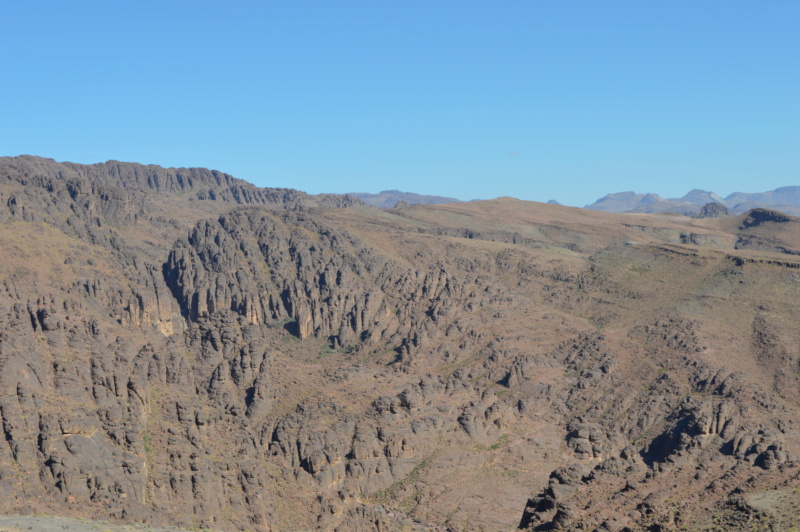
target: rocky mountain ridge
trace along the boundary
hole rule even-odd
[[[225,530],[466,530],[499,529],[631,530],[788,528],[797,524],[799,390],[800,219],[765,208],[723,218],[604,213],[510,199],[380,210],[350,198],[255,187],[218,172],[111,163],[83,166],[27,157],[0,159],[0,401],[0,499],[4,512],[53,514]]]

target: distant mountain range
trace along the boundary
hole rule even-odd
[[[386,190],[376,194],[366,193],[352,193],[348,195],[359,198],[365,204],[383,208],[394,208],[398,202],[404,202],[410,205],[415,204],[442,204],[460,202],[455,198],[427,195],[423,195],[395,190]]]
[[[586,206],[587,209],[617,213],[631,212],[644,213],[656,213],[669,212],[692,216],[698,214],[703,206],[709,203],[717,203],[726,207],[731,215],[737,215],[758,207],[776,210],[796,216],[800,216],[800,186],[786,186],[769,191],[756,193],[735,192],[724,198],[711,191],[695,189],[679,198],[665,198],[653,193],[638,194],[630,191],[609,194]],[[351,193],[347,196],[359,199],[365,204],[382,208],[394,208],[398,203],[411,205],[418,204],[426,205],[454,203],[461,201],[456,198],[412,193],[395,190],[387,190],[377,193]],[[554,199],[547,203],[558,204]]]
[[[673,198],[665,199],[653,193],[639,194],[632,192],[625,192],[609,194],[586,207],[588,209],[610,212],[634,212],[647,213],[670,212],[689,215],[697,214],[704,205],[712,202],[721,204],[728,208],[731,214],[740,214],[757,207],[769,208],[797,216],[800,215],[800,186],[787,186],[770,191],[758,193],[749,193],[735,192],[724,198],[713,192],[695,189],[680,198]]]

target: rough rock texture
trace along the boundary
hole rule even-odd
[[[729,216],[729,212],[727,207],[721,203],[713,202],[709,202],[702,206],[699,212],[696,216],[698,218],[715,218]]]
[[[798,525],[795,508],[799,471],[800,362],[798,229],[795,218],[756,211],[731,219],[607,214],[509,199],[380,211],[348,198],[255,187],[219,172],[110,162],[89,167],[23,156],[0,159],[0,451],[0,505],[5,512],[61,514],[139,523],[234,530],[459,530],[498,529],[629,530],[787,528]]]

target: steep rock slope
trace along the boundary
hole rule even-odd
[[[199,200],[213,200],[241,204],[274,205],[313,205],[343,207],[362,204],[356,197],[325,194],[314,197],[298,190],[277,188],[260,188],[222,172],[200,168],[163,168],[159,166],[113,161],[91,165],[83,165],[71,163],[59,163],[51,159],[31,156],[15,157],[0,157],[0,166],[3,170],[4,177],[24,183],[26,178],[62,181],[78,187],[84,182],[136,192],[148,192],[171,196],[186,196]]]
[[[360,207],[346,198],[317,199],[298,193],[265,191],[207,171],[168,170],[113,163],[87,167],[27,159],[0,160],[0,244],[3,248],[0,301],[0,499],[6,511],[43,512],[223,529],[511,529],[629,529],[787,527],[797,523],[793,495],[798,483],[798,416],[800,412],[797,221],[757,210],[737,218],[689,219],[681,216],[617,215],[507,199],[387,210]]]

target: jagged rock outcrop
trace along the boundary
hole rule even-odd
[[[260,189],[219,172],[111,162],[87,166],[23,157],[0,159],[0,440],[0,511],[36,512],[229,530],[316,529],[441,530],[526,528],[609,530],[681,527],[701,529],[719,522],[734,529],[758,513],[763,522],[793,524],[788,501],[758,511],[760,493],[798,488],[798,431],[797,264],[791,256],[794,222],[637,217],[631,218],[506,200],[380,211],[343,196],[312,196],[284,189]],[[745,238],[753,244],[744,253],[733,248]]]
[[[322,225],[307,215],[289,212],[270,214],[253,210],[239,210],[212,222],[203,222],[194,228],[187,239],[178,242],[164,266],[164,274],[186,318],[194,321],[224,311],[233,311],[255,325],[285,321],[286,325],[298,338],[329,337],[335,347],[372,347],[380,344],[401,345],[406,354],[424,344],[428,333],[422,322],[450,313],[456,301],[461,307],[466,286],[441,266],[426,270],[415,270],[375,252],[350,235]]]
[[[717,218],[729,216],[730,214],[727,207],[721,203],[713,202],[709,202],[702,206],[699,212],[696,216],[698,218]]]
[[[118,187],[126,191],[154,193],[160,195],[189,195],[190,198],[248,205],[282,205],[294,207],[305,205],[315,205],[338,208],[361,205],[361,201],[354,196],[322,195],[315,197],[293,189],[261,188],[222,172],[200,168],[164,168],[159,166],[113,161],[91,165],[83,165],[30,156],[0,157],[0,166],[8,179],[14,179],[26,186],[32,180],[66,181],[72,183],[70,193],[79,196],[91,187]]]

